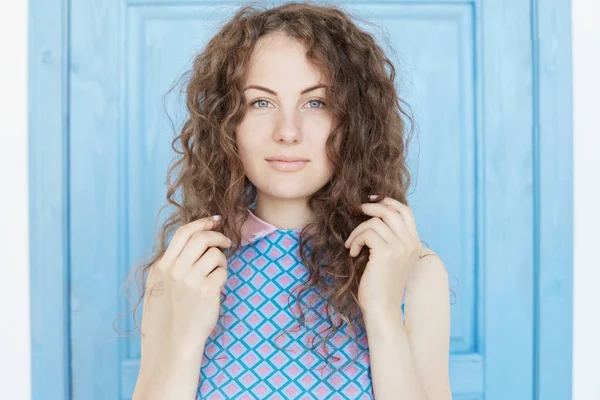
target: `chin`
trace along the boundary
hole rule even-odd
[[[287,199],[307,198],[311,196],[320,189],[327,183],[327,179],[322,183],[312,180],[309,182],[302,181],[290,182],[280,182],[277,184],[265,185],[267,190],[261,190],[266,194],[274,198]]]
[[[279,188],[275,188],[271,187],[271,188],[262,192],[274,198],[290,200],[300,198],[305,198],[311,195],[312,193],[306,191],[306,187],[297,187],[293,188],[289,187]]]

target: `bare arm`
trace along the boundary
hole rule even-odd
[[[180,346],[170,345],[167,338],[153,326],[151,320],[145,318],[142,322],[141,353],[140,368],[132,400],[185,399],[195,400],[198,383],[198,377],[204,351],[204,344],[196,350],[184,349]],[[150,290],[143,304],[143,316],[162,311],[156,302],[154,297],[163,294],[158,290]],[[153,272],[149,274],[147,285],[151,288],[156,288]]]
[[[445,266],[437,254],[421,259],[407,285],[406,312],[406,322],[402,323],[400,312],[367,315],[365,321],[370,350],[372,374],[375,398],[381,400],[404,398],[424,400],[448,400],[452,397],[450,388],[448,367],[449,359],[450,315],[448,280]]]
[[[217,323],[220,306],[220,292],[226,283],[227,275],[227,259],[218,247],[231,247],[231,241],[221,233],[210,230],[218,224],[218,219],[204,218],[189,223],[179,228],[164,254],[150,270],[147,285],[149,289],[143,308],[141,330],[141,365],[133,395],[133,400],[192,400],[196,398],[200,371],[206,342]]]
[[[192,351],[185,351],[170,347],[165,347],[164,351],[153,360],[152,364],[142,358],[140,371],[133,395],[132,400],[145,400],[186,399],[191,400],[195,399],[198,388],[198,380],[204,349],[203,347],[200,352]]]

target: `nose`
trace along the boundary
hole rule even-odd
[[[281,112],[273,133],[274,140],[278,142],[292,143],[301,141],[302,134],[298,115],[292,111],[285,112]]]

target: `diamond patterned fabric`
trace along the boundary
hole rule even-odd
[[[197,399],[373,399],[368,346],[365,332],[360,330],[357,345],[346,324],[327,342],[328,350],[334,357],[324,360],[325,351],[320,342],[329,331],[317,335],[313,346],[311,340],[330,323],[322,317],[324,301],[311,290],[303,299],[315,301],[316,313],[305,308],[307,328],[298,324],[298,304],[295,291],[309,275],[299,256],[299,230],[279,229],[256,216],[250,210],[250,216],[242,228],[243,248],[229,258],[229,276],[224,291],[227,296],[221,309],[223,329],[218,325],[207,341],[200,372]]]

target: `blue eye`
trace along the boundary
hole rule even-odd
[[[262,102],[270,104],[270,102],[266,100],[262,99],[259,99],[249,104],[252,106],[260,102]],[[254,107],[257,108],[268,108],[266,107]]]
[[[254,105],[263,102],[261,103],[271,104],[268,100],[262,99],[258,99],[250,103],[250,106],[252,106],[255,108],[268,108],[267,106],[263,107],[264,106],[258,106],[254,107]],[[308,107],[318,109],[322,108],[327,104],[322,101],[317,99],[310,99],[307,104],[314,103],[318,103],[322,105],[319,107]]]
[[[323,108],[323,106],[327,105],[323,102],[317,99],[312,99],[307,103],[318,103],[322,104],[322,107],[309,107],[312,108]]]

